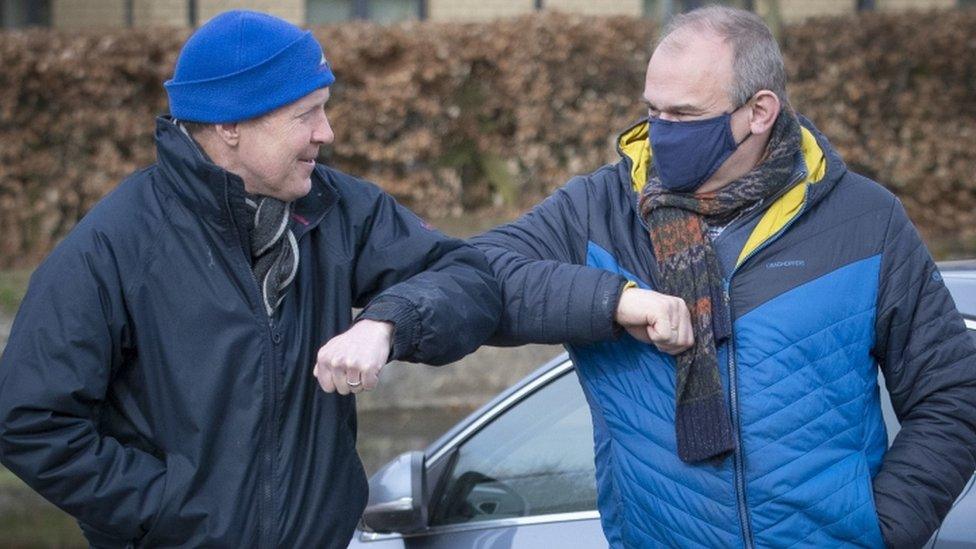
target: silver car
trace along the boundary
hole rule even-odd
[[[404,453],[377,472],[370,481],[370,498],[361,523],[349,547],[358,549],[431,548],[585,548],[606,547],[597,510],[591,421],[589,411],[570,359],[564,353],[533,373],[458,424],[425,450]],[[973,476],[941,527],[926,546],[935,548],[976,549],[976,490]],[[974,339],[976,335],[976,261],[941,263],[943,277]],[[884,413],[890,441],[899,428],[882,383]]]

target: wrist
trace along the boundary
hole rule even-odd
[[[622,325],[627,323],[626,318],[627,304],[629,300],[629,295],[633,293],[627,291],[638,288],[636,282],[632,281],[628,281],[621,286],[614,315],[615,322]]]
[[[362,319],[357,322],[357,324],[362,325],[363,328],[367,328],[380,334],[388,338],[392,343],[392,337],[394,332],[395,326],[392,322],[388,321],[375,320],[371,319]]]

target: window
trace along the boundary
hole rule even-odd
[[[737,7],[751,11],[754,9],[754,0],[643,0],[643,13],[645,17],[662,20],[667,20],[675,14],[685,12],[710,4],[722,4]]]
[[[596,497],[592,429],[589,411],[574,371],[557,379],[502,414],[459,447],[439,498],[432,508],[431,526],[510,518],[592,510],[596,508]]]
[[[306,15],[307,23],[311,25],[333,23],[348,20],[353,18],[353,4],[352,0],[310,0],[307,5],[307,13]]]
[[[383,23],[390,23],[407,20],[416,19],[421,18],[420,5],[422,3],[415,0],[370,0],[368,3],[368,19]]]
[[[336,23],[352,19],[367,19],[383,23],[390,23],[407,20],[424,18],[425,0],[307,0],[306,20],[309,25]]]
[[[50,26],[51,18],[51,0],[0,0],[0,28],[18,28],[38,26]]]

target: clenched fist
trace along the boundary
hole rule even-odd
[[[377,386],[381,369],[387,363],[389,358],[394,327],[393,323],[370,320],[362,320],[357,322],[345,332],[332,338],[319,350],[313,372],[323,390],[330,393],[337,392],[342,395],[370,390]]]
[[[626,329],[629,334],[641,341],[652,344],[661,351],[675,356],[690,348],[694,342],[693,329],[688,308],[683,299],[648,290],[636,288],[629,288],[624,290],[619,301],[615,317],[616,322]]]

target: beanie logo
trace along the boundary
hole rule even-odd
[[[320,64],[320,68],[323,67],[328,67],[328,63],[324,54],[323,54],[321,58]]]

